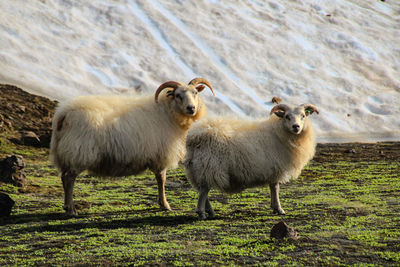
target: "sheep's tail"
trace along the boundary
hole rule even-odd
[[[52,125],[52,133],[50,145],[50,153],[49,158],[50,156],[50,161],[53,165],[59,169],[61,168],[60,162],[59,159],[57,152],[58,148],[58,142],[60,139],[62,130],[63,130],[65,122],[66,114],[59,112],[58,114],[57,111],[53,118]]]
[[[183,164],[185,168],[186,174],[193,187],[198,190],[199,190],[199,184],[197,180],[194,165],[195,151],[195,147],[196,145],[191,135],[188,135],[186,141],[186,149],[185,160],[184,158]]]

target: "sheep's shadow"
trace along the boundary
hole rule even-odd
[[[172,214],[169,216],[161,216],[157,215],[153,216],[148,216],[129,218],[114,218],[111,213],[104,214],[104,220],[92,221],[68,221],[71,217],[58,213],[53,213],[49,214],[41,214],[21,215],[13,216],[0,220],[0,225],[17,224],[30,224],[36,222],[43,222],[39,225],[35,225],[24,227],[21,229],[15,229],[14,232],[34,232],[39,231],[62,232],[75,231],[83,229],[97,228],[103,230],[109,230],[121,228],[139,228],[148,226],[173,227],[179,225],[192,223],[198,220],[197,217],[188,215],[180,215],[176,216]],[[64,219],[66,223],[54,224],[49,224],[50,221],[59,221]],[[90,218],[93,214],[89,215],[83,215],[76,218]]]
[[[32,214],[27,214],[13,215],[6,217],[0,218],[0,226],[9,225],[17,225],[19,224],[30,223],[48,221],[67,219],[67,217],[66,216],[59,213],[49,213],[45,214],[31,213]]]

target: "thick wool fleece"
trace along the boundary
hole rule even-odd
[[[292,179],[296,179],[305,165],[314,156],[316,144],[313,129],[309,121],[306,121],[302,132],[298,135],[287,132],[284,128],[279,117],[272,115],[269,119],[256,121],[243,121],[235,119],[219,118],[196,123],[190,130],[187,137],[187,152],[185,162],[186,173],[193,186],[197,189],[203,187],[216,188],[224,192],[234,193],[242,191],[246,188],[260,186],[272,183],[285,183]]]
[[[102,176],[118,176],[136,174],[148,169],[155,171],[176,167],[179,161],[183,159],[185,152],[185,142],[188,129],[193,122],[203,116],[205,108],[200,98],[197,115],[193,117],[180,114],[171,104],[173,100],[162,94],[159,103],[155,103],[153,96],[137,98],[130,98],[114,96],[85,96],[77,98],[58,107],[53,120],[53,130],[51,143],[50,156],[52,163],[61,171],[73,170],[77,173],[87,170],[94,174]]]

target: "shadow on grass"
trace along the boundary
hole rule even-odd
[[[74,222],[67,221],[72,218],[71,217],[58,213],[52,213],[48,214],[32,214],[12,216],[8,218],[0,219],[0,225],[32,223],[42,223],[39,225],[28,226],[20,229],[15,229],[14,232],[32,232],[41,231],[60,232],[73,231],[90,228],[94,228],[106,230],[121,228],[138,228],[148,226],[175,226],[183,224],[189,224],[199,220],[194,216],[185,215],[173,216],[175,215],[167,216],[149,216],[130,218],[113,218],[113,216],[122,214],[120,213],[113,213],[82,215],[78,216]],[[53,224],[49,225],[49,221],[59,221],[64,219],[66,223]],[[91,217],[95,217],[99,220],[87,222],[83,220]],[[103,218],[98,218],[98,215],[105,217]]]
[[[14,225],[19,224],[30,223],[48,221],[56,220],[69,219],[70,217],[69,218],[63,214],[59,213],[48,213],[46,214],[28,214],[12,215],[8,217],[6,217],[0,218],[0,226],[8,225],[10,224]]]

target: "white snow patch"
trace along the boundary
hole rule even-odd
[[[191,1],[143,0],[39,1],[13,0],[0,2],[0,82],[14,84],[34,93],[62,101],[83,94],[102,94],[135,92],[152,93],[160,83],[169,79],[189,80],[195,77],[204,77],[211,80],[216,92],[216,100],[205,94],[205,99],[211,113],[257,117],[266,117],[272,107],[270,101],[273,96],[280,96],[286,104],[314,103],[322,112],[311,118],[320,139],[325,141],[400,140],[400,52],[399,1],[331,0],[222,1],[218,0]]]

